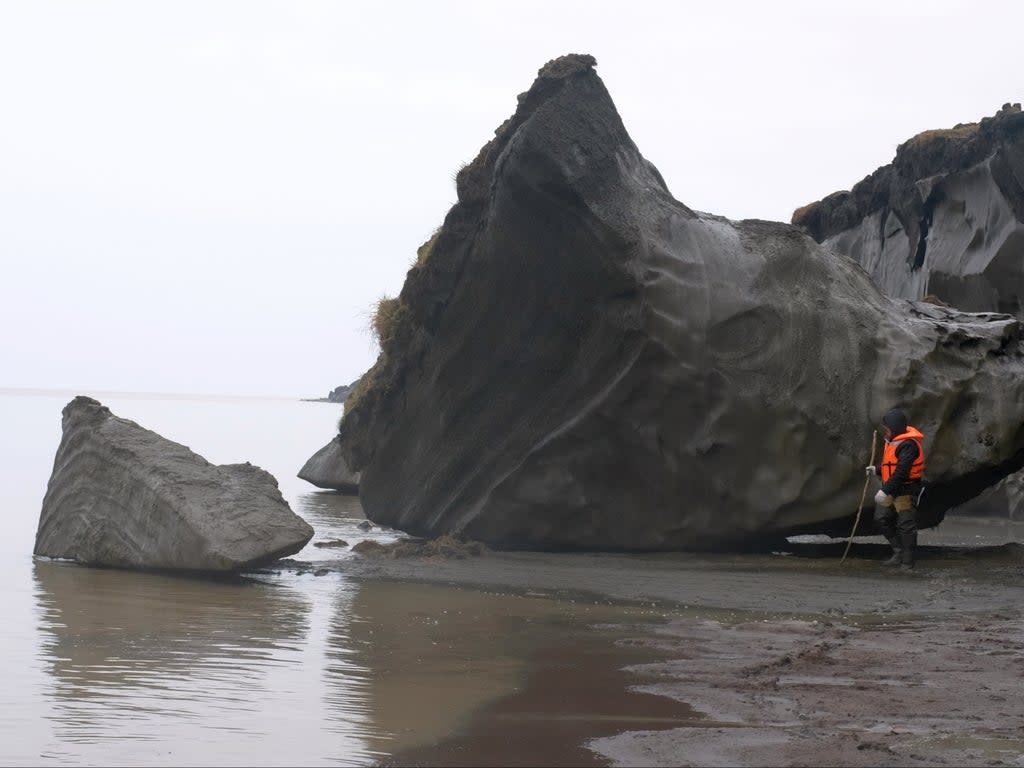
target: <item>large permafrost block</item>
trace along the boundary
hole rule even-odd
[[[737,222],[692,210],[672,197],[661,176],[630,139],[590,57],[573,55],[546,64],[510,119],[457,178],[458,201],[408,277],[382,337],[382,354],[350,401],[340,432],[350,469],[360,472],[360,497],[369,519],[418,534],[461,533],[499,548],[653,550],[729,547],[799,532],[847,533],[863,489],[871,431],[888,408],[902,404],[926,437],[929,487],[920,518],[924,526],[1024,463],[1024,355],[1019,321],[1008,315],[967,313],[883,296],[859,264],[825,250],[793,225],[750,220]]]
[[[288,507],[272,475],[250,464],[215,466],[187,448],[112,413],[94,399],[79,396],[70,402],[63,411],[63,434],[43,504],[34,550],[36,555],[70,559],[86,564],[127,568],[226,572],[252,567],[298,552],[311,538],[314,530]]]

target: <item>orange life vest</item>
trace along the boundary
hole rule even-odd
[[[923,434],[913,426],[908,426],[905,432],[891,439],[886,441],[883,452],[882,461],[880,468],[880,475],[883,482],[887,482],[897,467],[898,461],[896,453],[900,445],[907,440],[914,440],[918,447],[918,455],[911,468],[907,482],[913,482],[922,480],[925,468],[925,462],[923,446]]]

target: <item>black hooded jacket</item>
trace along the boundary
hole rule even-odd
[[[920,450],[916,440],[908,439],[903,441],[896,450],[897,466],[888,480],[882,484],[882,492],[892,496],[915,495],[922,489],[920,480],[910,481],[910,475],[911,469],[919,454]]]
[[[911,470],[921,450],[916,440],[906,440],[896,449],[897,465],[890,477],[882,486],[882,491],[891,496],[918,495],[922,486],[920,480],[910,481]],[[883,425],[889,428],[894,436],[903,434],[908,429],[908,421],[902,410],[895,408],[885,414],[882,420]]]

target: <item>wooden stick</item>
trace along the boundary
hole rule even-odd
[[[850,550],[854,536],[859,524],[860,519],[871,477],[866,474],[865,482],[860,503],[856,511],[855,521],[845,550],[840,562],[841,565],[845,560]],[[872,437],[869,465],[874,465],[875,461],[875,452],[877,440],[877,430],[874,430]]]

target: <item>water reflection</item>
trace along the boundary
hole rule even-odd
[[[318,531],[321,526],[331,527],[350,523],[356,524],[367,519],[359,502],[359,496],[328,491],[300,493],[297,498],[297,512]]]
[[[629,682],[615,672],[634,659],[614,645],[613,637],[593,628],[594,623],[642,621],[636,609],[577,601],[386,581],[352,582],[340,574],[271,577],[269,582],[212,582],[37,561],[34,570],[39,656],[45,681],[43,714],[53,731],[39,757],[44,761],[115,764],[280,764],[367,763],[478,764],[500,755],[532,763],[587,764],[584,738],[637,726],[652,729],[682,722],[676,709],[653,708],[627,691]],[[531,744],[517,744],[517,734],[529,732]],[[582,691],[576,699],[565,699],[565,691]]]
[[[208,763],[257,764],[291,762],[365,762],[367,754],[358,733],[363,710],[357,689],[347,689],[345,704],[332,715],[322,713],[322,668],[331,595],[315,593],[329,590],[343,603],[350,598],[337,584],[320,586],[204,581],[159,575],[84,568],[60,563],[36,562],[34,568],[40,654],[47,676],[53,741],[40,758],[111,763]]]
[[[381,763],[403,765],[491,765],[591,765],[601,761],[583,746],[589,738],[635,729],[654,730],[689,723],[695,715],[685,704],[628,690],[637,681],[621,668],[646,659],[638,652],[615,644],[627,631],[620,623],[634,627],[651,621],[643,609],[532,595],[502,594],[434,585],[375,581],[362,584],[352,603],[351,614],[332,626],[332,647],[345,648],[346,660],[364,671],[366,703],[374,727],[365,734],[373,751],[385,755]]]
[[[438,586],[375,581],[363,583],[354,597],[350,614],[333,625],[332,648],[343,649],[349,660],[365,671],[364,686],[375,729],[366,735],[373,751],[392,754],[413,746],[434,742],[459,728],[480,705],[511,692],[523,674],[527,663],[522,628],[533,620],[525,614],[537,613],[541,604],[550,612],[550,602]]]
[[[333,600],[333,615],[329,626],[326,631],[327,636],[322,661],[322,709],[324,713],[324,727],[334,732],[346,734],[355,726],[363,742],[362,753],[365,757],[362,763],[377,762],[386,755],[382,748],[381,731],[374,719],[374,713],[370,704],[369,681],[371,677],[353,648],[349,630],[352,622],[352,597],[364,588],[359,584],[346,598]]]

